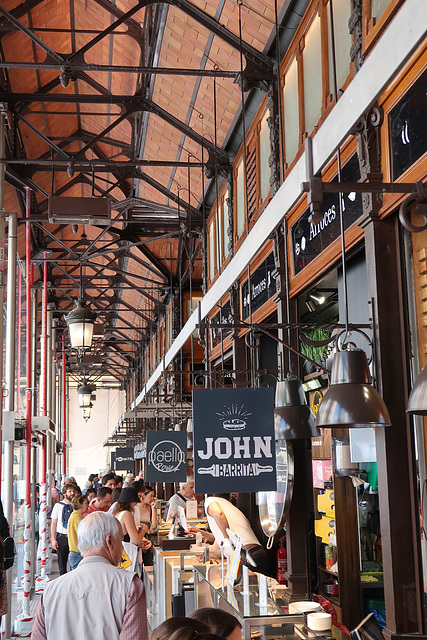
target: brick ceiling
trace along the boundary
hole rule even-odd
[[[265,54],[274,30],[274,0],[218,0],[153,4],[147,2],[96,0],[4,0],[0,7],[1,101],[7,104],[7,118],[5,211],[18,213],[18,257],[25,258],[25,186],[31,187],[32,255],[48,249],[49,301],[54,303],[60,329],[64,326],[63,313],[72,309],[72,299],[78,297],[81,275],[84,295],[104,326],[103,371],[122,379],[132,367],[136,343],[149,336],[157,316],[162,313],[170,285],[178,289],[196,242],[193,236],[202,229],[204,195],[211,184],[202,166],[211,158],[214,171],[227,156],[224,149],[242,102],[242,92],[234,76],[254,53]],[[112,198],[113,222],[107,227],[78,224],[77,229],[47,222],[48,198],[52,195],[79,197],[102,196]],[[201,289],[202,261],[200,253],[194,256],[193,289]],[[182,74],[150,73],[151,68],[186,70]],[[43,265],[35,268],[35,283],[41,287]],[[239,52],[239,32],[242,38],[243,56]]]

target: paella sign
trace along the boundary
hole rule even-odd
[[[147,431],[147,444],[146,467],[145,479],[149,482],[182,482],[186,480],[187,474],[187,436],[186,432],[174,431]]]
[[[195,482],[196,493],[247,492],[265,490],[276,490],[276,475],[274,417],[274,392],[272,388],[249,389],[203,389],[193,390],[193,411]]]

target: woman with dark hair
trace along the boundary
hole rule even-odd
[[[154,489],[148,485],[144,485],[141,492],[137,491],[140,498],[140,502],[137,507],[140,517],[140,523],[143,528],[145,528],[147,533],[153,533],[157,528],[157,515],[156,504],[154,500]]]
[[[132,487],[124,487],[121,491],[116,504],[113,510],[113,514],[119,521],[121,525],[124,538],[123,537],[124,542],[131,542],[135,545],[145,549],[151,548],[151,542],[145,538],[145,533],[142,529],[138,530],[136,526],[133,513],[135,508],[139,502],[138,492]]]
[[[242,628],[241,624],[235,616],[223,610],[209,607],[197,609],[189,614],[189,618],[203,622],[208,626],[211,632],[227,640],[241,640],[242,636],[241,632]]]
[[[149,640],[222,640],[221,637],[211,633],[209,627],[202,622],[186,617],[174,617],[166,620],[153,630]]]

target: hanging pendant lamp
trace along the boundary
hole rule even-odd
[[[301,380],[291,373],[284,381],[279,381],[276,386],[275,407],[275,431],[276,439],[284,439],[289,440],[312,437],[318,435],[319,432],[315,426],[315,416],[306,403],[306,399]]]
[[[331,374],[331,385],[320,403],[316,418],[316,427],[344,428],[358,428],[390,426],[390,417],[386,405],[377,391],[372,387],[366,354],[362,349],[347,349],[333,354]]]
[[[76,307],[64,317],[69,330],[71,344],[71,348],[82,350],[91,348],[92,342],[93,332],[96,315],[95,313],[85,306],[85,302],[80,298],[75,301]]]
[[[425,365],[416,378],[415,382],[408,400],[407,412],[411,414],[422,415],[427,415],[427,365]]]
[[[77,391],[79,400],[79,407],[83,409],[87,407],[91,406],[91,401],[92,389],[87,383],[86,379],[83,379],[82,385],[78,387]]]

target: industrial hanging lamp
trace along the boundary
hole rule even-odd
[[[84,378],[81,385],[79,386],[77,390],[79,401],[79,407],[83,409],[93,405],[91,405],[92,388],[88,384],[86,379]]]
[[[413,386],[408,402],[407,412],[411,414],[422,415],[427,415],[427,365],[425,365],[418,375]]]
[[[95,313],[85,306],[85,302],[80,298],[75,301],[76,308],[67,314],[65,318],[69,331],[71,346],[72,349],[83,350],[91,349],[93,332],[96,315]]]
[[[382,398],[372,385],[366,354],[362,349],[354,349],[349,344],[347,349],[334,354],[332,360],[331,383],[320,404],[316,417],[316,427],[343,428],[362,428],[391,426],[390,417],[386,406]]]
[[[306,397],[301,380],[291,373],[285,380],[278,382],[276,388],[274,417],[275,415],[275,435],[277,439],[291,440],[295,439],[312,437],[318,435],[318,430],[315,425],[315,416],[306,403]]]
[[[82,266],[80,262],[80,291],[79,298],[75,301],[76,307],[64,317],[69,330],[71,349],[76,349],[82,351],[90,349],[92,345],[93,332],[96,315],[93,311],[86,307],[83,295],[83,281]]]

